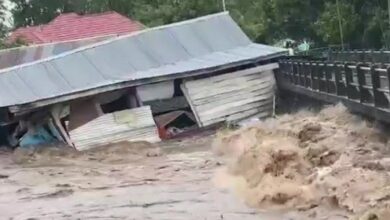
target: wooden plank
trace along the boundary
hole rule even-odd
[[[192,98],[194,100],[200,99],[206,96],[213,96],[226,93],[232,93],[237,92],[264,84],[275,84],[273,75],[269,75],[271,76],[262,79],[250,81],[250,82],[235,83],[229,86],[223,87],[216,86],[216,85],[212,86],[213,88],[217,88],[219,89],[205,90],[203,89],[206,87],[191,87],[190,86],[191,90],[189,94]]]
[[[83,150],[120,141],[140,141],[142,140],[155,142],[160,140],[158,134],[157,128],[154,122],[151,110],[149,106],[142,107],[108,114],[107,114],[95,119],[80,127],[70,132],[70,135],[73,142],[78,150]]]
[[[228,120],[231,121],[241,120],[249,118],[254,117],[262,118],[267,117],[271,115],[272,107],[271,105],[268,105],[263,108],[263,109],[259,111],[259,109],[253,109],[243,112],[239,113],[229,116]]]
[[[223,106],[230,103],[235,102],[239,102],[243,100],[244,99],[248,99],[266,95],[270,95],[274,94],[274,87],[270,86],[266,88],[261,90],[256,90],[250,93],[245,93],[234,96],[230,96],[226,98],[220,98],[219,100],[209,99],[208,99],[201,103],[196,103],[196,107],[198,111],[202,111],[207,110],[214,107],[215,106]]]
[[[261,85],[259,85],[260,88],[253,87],[247,90],[239,91],[240,92],[225,93],[205,98],[201,99],[194,100],[194,105],[198,106],[198,105],[217,104],[223,104],[232,100],[242,99],[242,97],[246,97],[254,95],[261,95],[270,91],[274,89],[274,85],[270,84],[269,85],[265,84]]]
[[[190,81],[187,82],[188,85],[191,86],[194,84],[203,83],[201,84],[206,83],[203,85],[212,84],[214,83],[210,83],[210,80],[213,80],[215,82],[228,79],[234,79],[238,77],[236,76],[242,76],[249,75],[257,73],[268,72],[273,70],[279,68],[279,64],[277,63],[272,63],[270,64],[264,65],[237,71],[220,75],[196,80],[192,82]]]
[[[246,105],[254,102],[268,100],[266,99],[270,99],[275,95],[272,93],[269,94],[263,95],[251,98],[244,97],[243,96],[241,101],[238,101],[227,104],[220,106],[216,106],[213,108],[206,111],[200,113],[199,115],[202,116],[216,113],[220,113],[220,114],[233,108],[236,107],[240,108],[244,106],[242,105]]]
[[[147,141],[154,140],[151,142],[155,142],[159,141],[159,138],[153,135],[153,132],[151,132],[151,129],[145,129],[135,132],[137,133],[125,132],[125,131],[120,133],[108,134],[101,135],[99,138],[93,137],[87,137],[83,139],[76,142],[77,148],[80,150],[85,149],[83,148],[88,147],[92,146],[93,147],[101,145],[106,145],[110,143],[116,143],[122,141]]]
[[[233,80],[229,80],[229,84],[222,85],[218,84],[206,85],[208,86],[217,87],[224,91],[224,92],[241,90],[242,88],[246,88],[247,86],[246,84],[252,85],[256,85],[256,84],[268,81],[270,81],[273,79],[272,74],[267,75],[269,76],[250,80],[245,80],[245,78],[244,77],[240,77]],[[195,95],[199,93],[204,93],[208,92],[201,89],[205,87],[205,85],[201,84],[197,84],[199,85],[188,86],[193,90],[189,91],[189,95]],[[216,94],[220,93],[223,91],[218,90],[212,91]]]
[[[222,97],[239,96],[237,95],[251,93],[256,91],[260,91],[267,90],[275,86],[275,82],[265,81],[266,82],[259,83],[252,86],[244,87],[242,89],[238,90],[226,91],[222,90],[218,93],[214,93],[210,92],[210,94],[204,93],[198,93],[194,94],[194,102],[199,103],[197,102],[201,102],[205,100],[214,100],[219,99]]]
[[[272,100],[266,100],[266,101],[251,103],[242,108],[236,108],[229,111],[231,112],[224,112],[228,114],[219,114],[204,116],[203,115],[202,120],[207,121],[222,118],[222,119],[231,117],[234,115],[244,112],[252,110],[256,110],[257,113],[259,113],[263,111],[264,109],[268,109],[273,107],[273,103]]]
[[[244,111],[249,109],[254,108],[261,106],[265,105],[263,104],[271,105],[272,103],[272,99],[268,98],[266,98],[264,99],[246,103],[245,105],[241,105],[233,106],[228,108],[212,109],[211,109],[207,111],[200,111],[202,112],[200,115],[203,119],[214,118],[219,116],[224,117],[227,115],[233,114],[237,112]]]
[[[74,145],[69,135],[63,126],[60,120],[61,120],[61,114],[63,110],[63,106],[61,105],[56,105],[52,107],[50,113],[53,120],[53,123],[61,135],[62,137],[68,145],[74,147]]]
[[[243,71],[236,72],[200,80],[185,81],[182,86],[183,91],[189,103],[199,125],[202,127],[221,122],[241,119],[254,115],[258,115],[264,112],[270,115],[273,112],[268,109],[273,109],[273,102],[275,85],[275,81],[273,73],[269,71],[258,73],[248,73],[251,71],[245,71],[246,74],[240,75]]]
[[[255,73],[238,77],[230,78],[226,79],[216,80],[212,78],[207,78],[210,80],[204,81],[200,81],[196,83],[190,83],[192,82],[191,80],[187,80],[188,84],[188,86],[193,87],[200,86],[227,86],[236,84],[241,82],[252,81],[250,80],[260,79],[265,77],[268,75],[272,74],[272,72],[266,72],[262,73]],[[271,74],[266,74],[266,73],[270,73]]]
[[[199,127],[203,127],[202,121],[199,116],[198,111],[197,111],[195,106],[191,97],[188,93],[188,89],[186,83],[187,82],[185,82],[180,85],[181,89],[189,104],[193,114],[194,114],[196,120]]]
[[[206,126],[222,122],[236,122],[250,118],[255,117],[263,118],[271,115],[272,107],[272,105],[264,105],[263,108],[254,108],[243,111],[238,112],[232,115],[225,117],[216,118],[204,121],[204,123]]]

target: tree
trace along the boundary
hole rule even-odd
[[[0,0],[0,49],[6,47],[5,43],[4,42],[5,38],[9,28],[7,27],[6,22],[6,18],[5,14],[6,8],[3,0]]]
[[[13,11],[14,21],[16,27],[44,24],[51,20],[61,13],[72,12],[76,12],[82,14],[102,12],[110,10],[116,11],[127,16],[134,17],[149,26],[154,26],[184,20],[218,11],[220,0],[139,0],[134,0],[130,1],[126,0],[11,0],[16,6]]]
[[[65,6],[66,2],[59,0],[11,0],[16,5],[12,11],[14,20],[15,27],[28,26],[37,25],[49,22],[51,20],[60,13],[65,11]]]
[[[133,9],[127,13],[128,15],[135,18],[143,23],[147,26],[156,26],[194,18],[200,16],[209,14],[217,12],[221,10],[220,0],[199,0],[195,1],[191,0],[151,0],[147,1],[143,0],[135,0],[133,4]]]
[[[340,33],[338,19],[336,0],[226,0],[227,7],[232,16],[252,39],[257,42],[272,44],[282,39],[291,38],[297,41],[306,39],[314,42],[319,45],[340,44]],[[217,12],[222,10],[222,0],[12,0],[16,5],[13,12],[15,27],[43,24],[48,22],[61,13],[74,12],[81,14],[101,12],[113,10],[137,20],[149,27],[175,22]],[[362,47],[379,48],[389,42],[390,34],[386,10],[387,6],[387,0],[340,0],[340,12],[345,42],[355,47]]]
[[[240,0],[242,1],[234,0],[229,0],[227,6],[227,7],[233,17],[248,35],[249,37],[258,42],[268,42],[272,41],[273,36],[270,32],[273,28],[273,21],[274,15],[272,11],[272,5],[269,1],[259,0]]]
[[[353,5],[347,1],[340,1],[339,7],[335,2],[327,2],[323,11],[320,15],[318,20],[315,24],[318,35],[321,36],[324,41],[331,44],[341,44],[340,31],[343,32],[344,38],[347,42],[354,37],[354,34],[357,29],[359,22],[359,17],[355,10]],[[341,26],[341,30],[339,24],[339,18],[338,9],[340,12]]]
[[[241,26],[248,35],[257,42],[269,43],[273,43],[279,40],[287,38],[292,38],[298,40],[311,37],[311,18],[310,14],[312,9],[310,8],[311,4],[311,0],[288,0],[290,1],[282,0],[229,0],[227,6],[233,17]],[[309,16],[302,16],[303,13]]]

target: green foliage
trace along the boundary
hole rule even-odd
[[[288,38],[298,41],[308,40],[314,42],[319,46],[323,46],[331,44],[341,44],[336,0],[226,0],[227,8],[232,16],[252,39],[259,42],[272,44],[280,40]],[[16,6],[13,10],[14,22],[16,27],[43,24],[48,22],[59,14],[64,12],[93,13],[113,10],[137,20],[149,27],[175,22],[217,12],[222,10],[222,0],[11,0]],[[390,35],[387,10],[387,0],[339,0],[339,6],[341,17],[341,24],[344,35],[344,42],[352,47],[378,48],[389,46]]]
[[[343,32],[344,39],[352,39],[357,28],[359,23],[359,17],[355,10],[354,6],[346,1],[339,3],[339,10],[337,4],[333,2],[326,2],[324,10],[319,17],[318,22],[314,25],[318,28],[315,29],[319,36],[321,36],[324,41],[333,44],[341,44],[340,32],[338,14],[338,9],[340,12],[341,18],[341,25]]]
[[[4,38],[5,38],[8,31],[8,27],[5,24],[5,9],[6,11],[3,0],[0,0],[0,49],[3,48],[7,47],[6,46],[3,42],[4,42]]]

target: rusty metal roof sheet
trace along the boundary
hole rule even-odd
[[[68,100],[85,95],[91,95],[103,92],[110,91],[128,86],[127,82],[144,82],[148,79],[155,79],[159,77],[171,77],[189,73],[194,74],[200,74],[209,73],[221,67],[233,67],[279,56],[285,53],[284,49],[252,43],[233,20],[228,13],[219,13],[169,25],[153,28],[93,44],[60,54],[52,57],[6,69],[0,70],[0,107],[16,106],[40,102],[44,105]]]

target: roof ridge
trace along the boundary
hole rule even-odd
[[[103,16],[101,15],[115,14],[120,15],[127,19],[129,19],[129,18],[121,14],[120,13],[113,10],[109,11],[107,11],[96,13],[91,13],[79,14],[75,12],[64,13],[59,15],[55,18],[54,17],[53,21],[57,18],[61,16],[65,16],[73,14],[77,15],[77,17],[82,18],[90,17]]]
[[[47,26],[54,23],[61,17],[63,17],[73,15],[80,16],[76,13],[74,12],[71,12],[67,13],[60,13],[56,16],[49,22],[45,24],[39,26]]]
[[[54,21],[60,17],[71,16],[71,15],[74,16],[80,16],[78,13],[74,12],[69,12],[67,13],[60,13],[50,22]]]
[[[121,15],[121,14],[113,10],[109,11],[108,11],[96,13],[86,14],[88,13],[81,15],[78,16],[87,17],[91,17],[104,15],[109,14],[117,14]]]
[[[117,12],[113,11],[108,11],[99,13],[85,14],[81,15],[74,12],[64,13],[59,15],[49,22],[49,23],[37,26],[34,27],[40,27],[34,30],[35,31],[39,32],[43,32],[52,26],[49,25],[55,24],[61,18],[59,17],[64,17],[72,15],[77,15],[73,17],[79,21],[79,20],[87,18],[91,18],[98,17],[103,15],[114,14],[120,15],[123,18],[128,20],[132,23],[142,24],[137,21],[127,17]],[[75,21],[77,20],[72,20]]]

